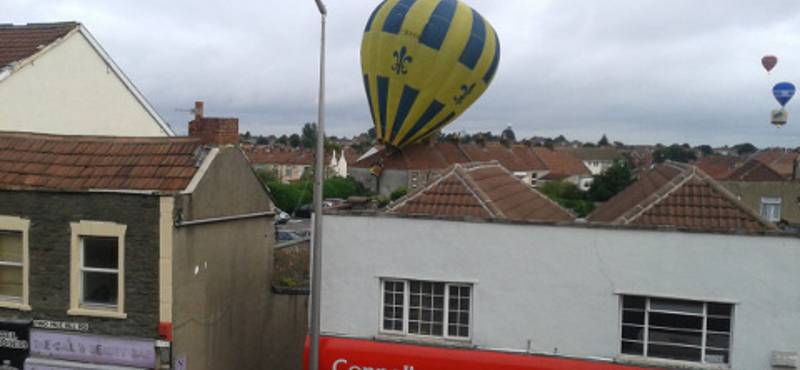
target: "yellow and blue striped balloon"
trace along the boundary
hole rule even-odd
[[[369,19],[362,39],[361,54],[362,73],[370,110],[379,140],[387,146],[400,149],[434,134],[450,123],[480,97],[494,77],[498,66],[500,53],[499,40],[492,26],[477,12],[458,0],[386,0],[377,7]]]

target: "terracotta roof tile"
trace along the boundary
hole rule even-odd
[[[769,166],[757,160],[750,160],[730,172],[724,179],[730,181],[766,182],[777,182],[786,181],[788,177],[784,177]]]
[[[195,138],[127,138],[47,135],[24,133],[0,132],[0,188],[13,189],[34,189],[79,190],[97,189],[153,191],[177,191],[185,189],[197,170],[195,166],[196,154],[201,145]],[[174,153],[166,158],[162,154],[165,150]],[[168,177],[174,181],[163,182],[163,177]]]
[[[731,194],[710,177],[694,166],[674,163],[666,163],[655,167],[644,173],[639,180],[596,209],[588,218],[589,222],[629,225],[656,226],[724,230],[743,230],[756,231],[777,230],[779,229],[751,211]]]
[[[79,23],[70,22],[66,23],[37,24],[21,25],[0,25],[0,68],[4,67],[13,62],[17,62],[25,59],[37,53],[42,46],[47,46],[65,35],[73,29],[77,27]]]
[[[545,221],[574,221],[573,215],[534,189],[527,186],[507,170],[496,162],[482,163],[456,164],[448,168],[442,176],[426,187],[399,200],[390,206],[387,211],[408,214],[419,214],[445,216]]]

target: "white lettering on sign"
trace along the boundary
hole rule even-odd
[[[345,358],[340,358],[333,362],[332,369],[330,370],[414,370],[414,365],[403,365],[402,368],[397,368],[391,369],[384,367],[379,367],[363,365],[355,365],[348,366],[348,362]],[[339,365],[343,365],[340,368]]]
[[[18,349],[23,350],[28,349],[29,345],[28,341],[24,340],[17,339],[17,333],[9,331],[0,331],[0,347],[5,348]]]
[[[89,331],[89,324],[87,323],[66,322],[43,320],[33,320],[33,327],[35,328],[59,330],[84,331]]]

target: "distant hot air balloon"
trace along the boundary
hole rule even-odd
[[[390,148],[401,149],[421,139],[431,136],[450,123],[480,97],[494,77],[499,63],[500,50],[498,37],[491,25],[473,9],[458,0],[386,0],[376,8],[369,19],[362,39],[361,54],[362,75],[370,110],[379,140]]]
[[[778,61],[776,56],[770,55],[768,55],[763,57],[761,61],[764,68],[769,72],[774,68]]]
[[[773,87],[773,94],[782,107],[792,98],[795,92],[795,87],[792,83],[786,82],[780,82]]]

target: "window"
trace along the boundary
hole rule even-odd
[[[28,303],[28,233],[30,221],[16,217],[0,216],[0,307],[30,310]]]
[[[409,280],[383,280],[383,291],[382,320],[381,327],[382,331],[391,333],[449,338],[454,339],[468,339],[470,335],[471,297],[471,285],[463,284]]]
[[[126,226],[107,222],[82,221],[72,224],[72,255],[70,309],[68,313],[72,315],[82,315],[124,318],[124,239]]]
[[[780,221],[781,217],[781,198],[771,197],[761,197],[761,216],[767,220],[771,222],[776,222]]]
[[[733,306],[729,304],[672,299],[652,298],[640,296],[622,296],[621,353],[630,355],[716,364],[728,364],[730,359],[731,332]]]

